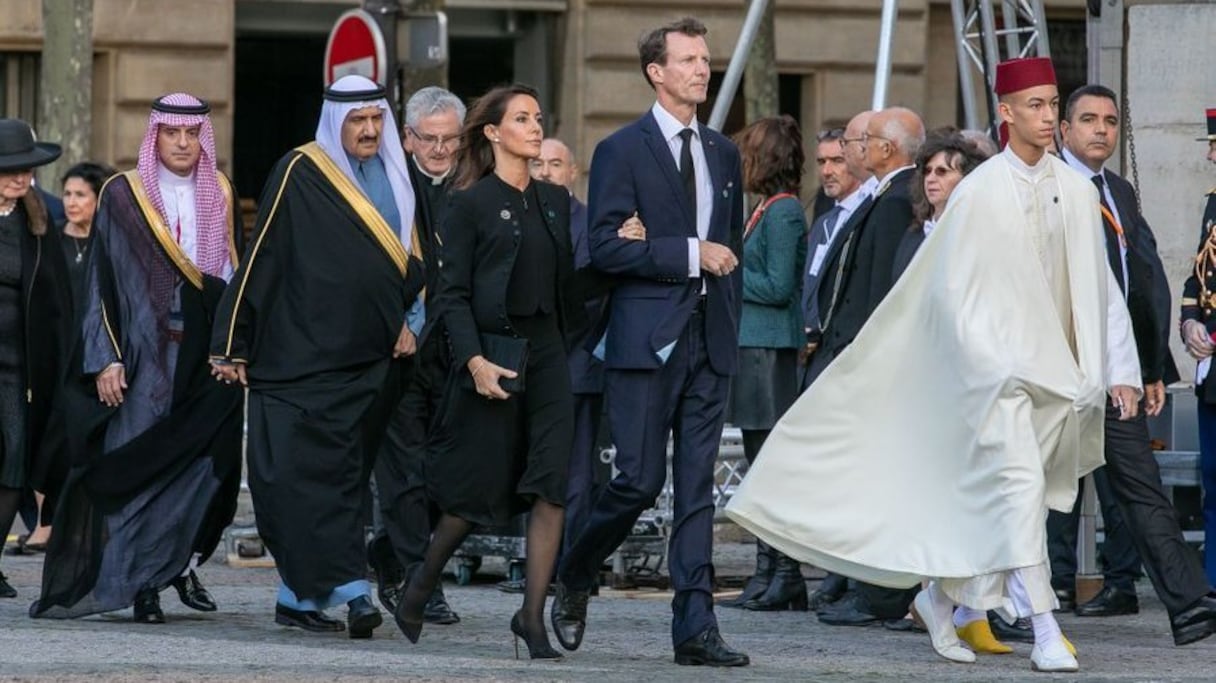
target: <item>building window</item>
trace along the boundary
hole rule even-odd
[[[0,52],[0,115],[9,118],[19,118],[37,126],[38,95],[40,57],[39,53],[11,52]]]
[[[1063,114],[1063,105],[1070,93],[1088,82],[1088,59],[1086,29],[1085,19],[1048,19],[1047,29],[1053,64],[1057,76],[1058,88],[1061,100],[1060,113]]]

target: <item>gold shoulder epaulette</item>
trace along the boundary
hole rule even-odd
[[[1216,195],[1216,187],[1214,187],[1206,193],[1204,194],[1209,195]]]

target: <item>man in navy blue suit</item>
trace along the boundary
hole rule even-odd
[[[595,441],[599,429],[603,406],[603,363],[585,347],[597,341],[593,337],[606,305],[605,297],[596,297],[584,302],[585,315],[568,330],[571,347],[567,358],[574,398],[575,434],[569,466],[562,550],[562,555],[569,549],[588,518],[591,510],[596,458]],[[542,140],[540,156],[530,162],[531,175],[537,179],[563,186],[570,191],[570,229],[575,269],[582,269],[590,264],[587,207],[573,193],[573,186],[579,175],[579,170],[570,147],[555,137]]]
[[[560,644],[570,651],[579,647],[585,630],[587,601],[603,562],[627,537],[640,513],[653,505],[666,480],[668,436],[673,444],[674,515],[669,542],[669,568],[674,591],[672,637],[677,665],[743,666],[749,663],[747,655],[730,649],[720,637],[712,604],[713,482],[729,379],[736,369],[742,271],[736,270],[742,249],[743,205],[740,156],[732,142],[696,121],[696,106],[706,100],[710,71],[704,24],[688,17],[649,33],[638,42],[641,67],[658,100],[649,112],[598,144],[591,166],[589,200],[591,261],[595,268],[616,277],[602,342],[608,412],[619,472],[596,500],[589,518],[560,564],[551,620]],[[635,214],[647,228],[645,240],[624,239],[617,228]]]

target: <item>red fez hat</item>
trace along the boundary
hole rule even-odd
[[[1043,85],[1056,85],[1057,81],[1051,59],[1044,57],[1033,57],[1008,60],[997,65],[994,88],[996,95],[1001,96]]]
[[[1204,141],[1216,141],[1216,108],[1210,108],[1206,110],[1207,131],[1207,135],[1203,137],[1197,138],[1197,140]]]

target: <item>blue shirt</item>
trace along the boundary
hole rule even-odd
[[[396,234],[402,235],[402,219],[394,197],[392,188],[382,159],[377,155],[362,161],[348,154],[348,158],[359,185],[370,201]]]

